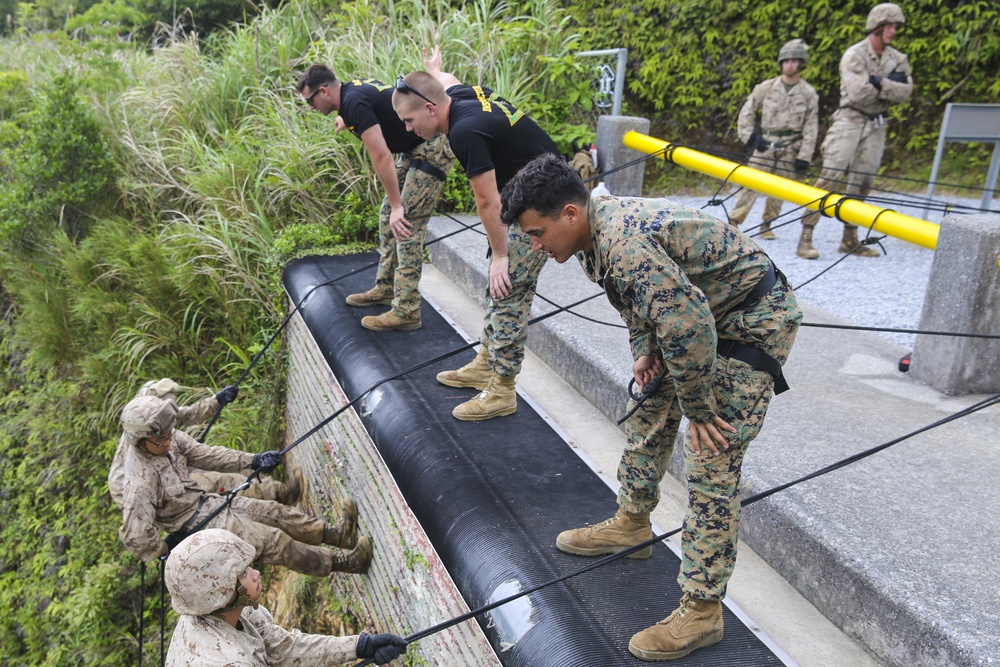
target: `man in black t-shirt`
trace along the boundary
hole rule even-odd
[[[442,186],[455,158],[444,136],[426,141],[407,130],[392,108],[392,88],[374,79],[339,82],[332,71],[320,63],[309,67],[298,82],[297,89],[312,108],[326,115],[339,110],[334,132],[347,129],[361,139],[370,155],[376,173],[386,193],[380,212],[379,247],[380,257],[375,287],[365,292],[348,296],[347,304],[360,307],[391,304],[391,309],[382,315],[365,317],[360,321],[365,328],[377,331],[418,329],[421,325],[419,283],[422,269],[423,249],[429,217],[440,197]],[[399,154],[399,159],[394,161],[393,154]]]
[[[500,191],[522,166],[543,153],[560,154],[553,141],[533,120],[497,94],[480,86],[468,86],[432,67],[425,54],[425,64],[431,72],[414,72],[397,81],[392,104],[408,129],[426,140],[445,134],[470,181],[478,212],[487,234],[491,252],[487,309],[479,354],[473,361],[457,370],[438,373],[437,380],[445,385],[480,389],[482,393],[453,409],[453,415],[459,420],[478,421],[511,414],[516,410],[515,378],[523,360],[528,321],[538,275],[547,257],[532,251],[528,238],[515,227],[507,228],[500,220]]]

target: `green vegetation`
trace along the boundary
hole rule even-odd
[[[144,380],[170,377],[187,386],[215,389],[235,379],[278,326],[285,312],[280,270],[290,258],[306,253],[355,251],[374,242],[380,194],[370,161],[356,138],[332,134],[333,119],[307,112],[292,87],[299,72],[311,61],[326,61],[340,76],[393,76],[420,66],[420,47],[441,43],[447,68],[464,80],[488,83],[538,119],[565,152],[592,137],[577,120],[591,102],[589,67],[571,56],[584,48],[630,47],[629,114],[652,116],[654,134],[695,145],[733,146],[735,112],[755,81],[775,74],[774,57],[783,41],[797,35],[813,44],[807,77],[821,90],[826,115],[836,102],[838,58],[858,38],[870,3],[821,1],[807,5],[777,0],[746,5],[715,0],[651,0],[627,7],[591,0],[560,5],[553,0],[458,1],[299,0],[244,16],[245,3],[194,3],[174,16],[173,3],[139,1],[0,3],[0,189],[0,629],[0,665],[129,665],[137,662],[139,618],[145,618],[144,660],[158,660],[157,596],[140,597],[140,569],[116,538],[120,516],[108,498],[105,477],[118,437],[117,413]],[[998,11],[994,3],[918,0],[905,6],[909,20],[899,45],[911,55],[919,90],[913,101],[896,109],[888,168],[924,169],[914,150],[930,156],[944,102],[1000,102]],[[283,440],[284,359],[280,344],[265,355],[211,434],[211,443],[259,451]],[[447,210],[471,210],[468,183],[456,169],[445,186]],[[959,183],[961,163],[985,168],[989,152],[962,146],[950,155]],[[666,182],[669,166],[649,166],[655,183]],[[331,602],[331,616],[346,615],[348,602]],[[156,590],[156,567],[146,573],[146,591]],[[181,398],[190,402],[205,394],[194,390]],[[301,585],[310,600],[316,588]]]

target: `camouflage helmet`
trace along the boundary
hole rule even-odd
[[[228,531],[220,529],[205,529],[188,536],[170,553],[165,566],[165,584],[171,595],[171,605],[177,613],[198,616],[206,615],[228,607],[230,602],[237,596],[237,586],[240,575],[252,564],[255,554],[255,548],[247,542]]]
[[[783,61],[791,59],[797,59],[802,61],[803,65],[808,62],[808,45],[801,39],[794,39],[785,43],[780,49],[778,57],[779,66]]]
[[[170,432],[176,423],[178,412],[176,402],[171,398],[162,398],[151,395],[136,397],[126,405],[121,414],[121,421],[124,434],[133,445],[137,445],[143,438],[163,435]]]
[[[144,384],[138,392],[137,396],[155,396],[161,398],[173,398],[177,391],[181,390],[181,386],[170,378],[164,378],[158,381],[149,381]]]
[[[886,24],[890,23],[905,24],[905,18],[902,9],[897,5],[893,3],[881,3],[872,8],[868,15],[866,22],[866,32],[871,33]]]

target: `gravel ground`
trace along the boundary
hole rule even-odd
[[[834,218],[822,218],[815,229],[813,244],[821,256],[814,260],[800,259],[795,253],[801,228],[799,220],[802,213],[795,205],[786,202],[777,223],[785,223],[784,227],[773,226],[777,240],[757,240],[795,287],[798,298],[854,325],[914,329],[918,328],[934,251],[888,236],[881,243],[886,253],[879,258],[844,257],[837,250],[844,226]],[[940,224],[943,214],[934,210],[927,213],[921,208],[899,201],[893,204],[879,203],[900,213]],[[686,196],[668,197],[678,202],[699,208],[724,219],[725,214],[719,206],[705,206],[711,196]],[[760,196],[741,227],[752,236],[763,215],[765,197]],[[915,339],[913,334],[878,332],[880,336],[901,346],[904,352],[912,349]],[[980,199],[938,198],[934,201],[975,209],[980,205]],[[724,202],[731,210],[737,198],[733,197]],[[827,272],[814,281],[803,284],[829,268]],[[994,210],[1000,209],[1000,200],[994,199]],[[859,227],[859,236],[863,239],[867,230]]]

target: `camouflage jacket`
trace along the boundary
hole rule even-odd
[[[769,269],[769,259],[750,238],[732,226],[702,212],[664,199],[621,198],[602,196],[591,199],[588,217],[594,251],[577,254],[589,279],[600,284],[628,327],[633,358],[658,353],[664,361],[684,415],[697,422],[709,422],[716,416],[716,405],[711,389],[711,376],[716,354],[718,332],[731,329],[729,320],[740,318],[739,306]]]
[[[907,55],[887,45],[880,57],[876,54],[867,37],[847,49],[840,63],[841,86],[840,91],[840,107],[852,109],[867,115],[874,115],[884,113],[890,105],[903,102],[911,96],[913,89],[913,81]],[[906,83],[891,81],[887,78],[893,71],[898,71],[906,75]],[[868,81],[871,75],[881,76],[881,89],[878,89]]]
[[[776,137],[772,139],[767,136],[770,131],[786,132],[791,131],[799,133],[801,141],[796,152],[796,158],[811,162],[818,138],[818,94],[809,83],[801,79],[787,91],[779,76],[756,85],[742,107],[738,117],[738,134],[742,142],[746,143],[754,130],[756,114],[761,113],[761,127],[765,138],[786,143],[790,146],[797,145],[795,137]]]
[[[128,434],[123,434],[120,439],[109,470],[108,479],[109,492],[117,507],[122,508],[125,481],[124,464],[126,451],[133,446],[134,438]],[[181,428],[202,423],[213,417],[219,409],[218,402],[214,395],[205,398],[189,406],[178,406],[177,422],[174,428]]]
[[[286,630],[274,622],[271,614],[264,606],[254,609],[248,606],[241,612],[240,628],[235,628],[216,616],[201,616],[181,615],[174,631],[165,661],[166,667],[270,667],[333,666],[351,662],[356,659],[357,636],[336,637],[301,633],[297,630]]]
[[[236,472],[251,465],[253,454],[217,446],[213,447],[199,443],[182,431],[174,430],[172,444],[166,455],[156,456],[136,446],[130,446],[125,450],[123,505],[123,523],[119,531],[120,538],[131,553],[142,560],[149,561],[166,552],[166,544],[160,538],[159,529],[172,533],[177,531],[196,510],[203,495],[220,498],[213,494],[205,494],[189,476],[189,466],[226,472]]]

